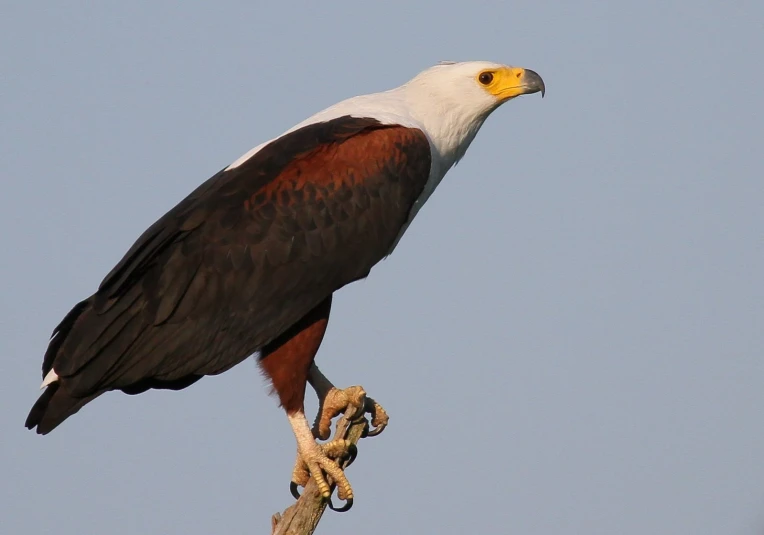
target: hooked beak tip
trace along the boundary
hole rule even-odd
[[[526,94],[530,94],[540,92],[543,99],[545,95],[545,85],[543,79],[534,71],[526,68],[523,77],[523,85],[527,90]]]

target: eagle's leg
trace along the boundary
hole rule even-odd
[[[375,436],[382,432],[387,425],[389,420],[387,413],[376,401],[369,397],[361,386],[352,386],[341,390],[335,387],[323,374],[313,361],[308,373],[308,381],[314,389],[319,401],[319,409],[313,425],[313,433],[315,437],[324,440],[328,439],[331,433],[331,422],[333,418],[344,412],[349,408],[353,408],[356,417],[368,412],[372,418],[371,423],[373,428],[368,431],[365,436]]]
[[[289,420],[297,441],[297,453],[298,457],[293,476],[292,488],[294,495],[296,485],[305,485],[312,476],[322,496],[329,499],[331,492],[326,476],[330,477],[337,486],[339,497],[348,501],[343,510],[347,509],[352,504],[353,490],[339,465],[335,460],[354,453],[346,441],[336,441],[321,446],[316,442],[305,414],[303,403],[309,370],[323,338],[327,325],[331,304],[330,296],[279,337],[262,349],[259,362],[264,373],[269,377]]]

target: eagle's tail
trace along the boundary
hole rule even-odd
[[[157,349],[180,352],[178,346],[195,333],[183,324],[174,324],[172,330],[150,330],[151,323],[146,320],[144,310],[147,306],[139,286],[134,286],[128,293],[98,308],[96,295],[78,303],[65,317],[54,331],[43,359],[42,371],[44,391],[31,409],[25,425],[41,434],[47,434],[88,403],[107,391],[120,390],[128,394],[138,394],[150,389],[183,389],[200,379],[204,375],[219,371],[213,367],[195,374],[194,364],[182,359],[175,367],[167,366],[163,369],[156,363],[166,354]],[[123,357],[132,351],[130,358]]]
[[[36,428],[38,434],[47,434],[87,403],[102,393],[102,391],[83,397],[72,396],[62,384],[62,380],[56,380],[49,384],[33,406],[25,422],[25,426],[30,429]],[[80,302],[71,310],[56,328],[43,360],[43,376],[47,377],[48,372],[52,372],[54,361],[64,341],[70,333],[76,321],[89,305],[91,300],[89,299]]]
[[[73,397],[67,393],[65,389],[60,389],[60,383],[56,382],[49,385],[33,406],[26,420],[25,425],[28,429],[36,429],[37,434],[47,434],[69,417],[77,412],[84,405],[98,396],[102,392],[83,398]]]

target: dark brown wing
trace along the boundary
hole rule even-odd
[[[202,376],[224,372],[282,333],[332,292],[366,275],[388,252],[429,176],[431,159],[428,141],[420,130],[380,124],[375,120],[344,117],[301,128],[272,142],[240,166],[217,173],[149,228],[103,281],[96,294],[76,306],[55,331],[43,363],[43,376],[53,367],[60,378],[53,397],[67,395],[80,404],[106,390],[121,389],[132,394],[151,388],[183,388]],[[72,412],[39,428],[46,433]]]

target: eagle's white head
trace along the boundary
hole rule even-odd
[[[542,78],[532,70],[483,61],[469,62],[442,62],[423,71],[398,89],[406,93],[406,98],[416,107],[429,108],[433,111],[446,112],[458,107],[465,116],[475,117],[488,115],[504,102],[521,95],[540,92],[544,95],[545,87]]]
[[[520,95],[541,92],[543,98],[545,91],[544,82],[537,73],[529,69],[482,61],[465,62],[444,62],[425,70],[400,87],[388,92],[401,95],[407,106],[409,114],[423,126],[448,168],[460,159],[487,117],[502,104]]]

